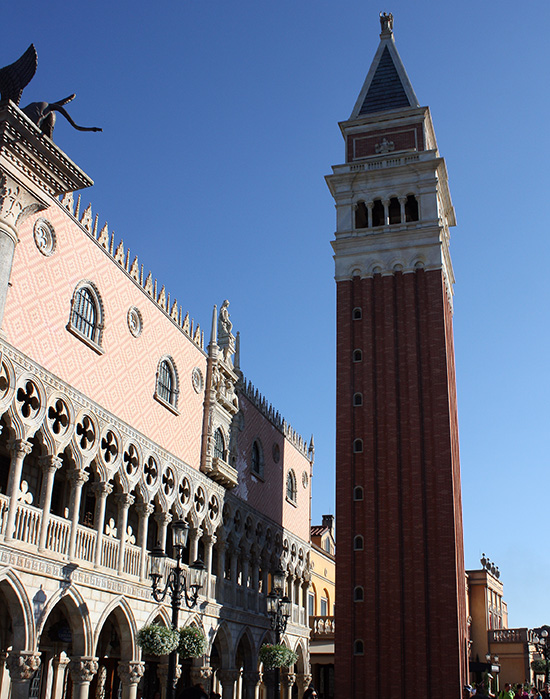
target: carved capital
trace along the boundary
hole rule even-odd
[[[142,502],[136,504],[135,508],[137,512],[140,517],[149,517],[153,513],[154,509],[154,505],[150,503],[140,503]]]
[[[286,687],[291,688],[294,684],[296,680],[296,674],[287,672],[283,674],[282,680]]]
[[[40,665],[40,653],[32,651],[11,651],[8,656],[6,662],[12,682],[22,682],[30,680]]]
[[[145,671],[145,663],[134,661],[128,662],[120,661],[117,668],[118,674],[123,686],[126,686],[138,684]]]
[[[208,681],[212,675],[213,669],[209,666],[203,666],[199,667],[192,667],[190,671],[191,680],[193,684],[203,683]]]
[[[68,475],[72,486],[75,488],[82,487],[89,479],[89,473],[83,470],[75,469],[70,471]]]
[[[240,671],[236,669],[221,669],[223,670],[218,670],[217,675],[223,687],[230,686],[236,682],[240,675]]]
[[[256,687],[260,683],[261,679],[261,674],[256,671],[244,671],[243,674],[243,680],[244,684],[250,687]]]
[[[8,447],[10,454],[11,458],[15,459],[18,458],[23,458],[31,453],[32,449],[32,444],[22,439],[15,439],[8,442]]]
[[[12,229],[14,241],[17,242],[16,228],[29,216],[44,208],[38,199],[8,175],[5,173],[0,174],[0,218],[1,222],[6,224]]]
[[[135,502],[135,497],[129,493],[120,493],[115,496],[115,500],[120,509],[127,509]]]
[[[88,683],[90,683],[98,670],[98,658],[94,657],[88,657],[82,656],[82,657],[70,659],[69,670],[73,683],[78,685]]]
[[[156,521],[159,525],[165,524],[169,524],[172,520],[172,515],[168,512],[162,512],[154,515],[154,517]]]
[[[101,498],[105,498],[112,493],[113,489],[113,485],[108,482],[97,482],[90,485],[92,490],[97,496]]]
[[[45,473],[57,471],[63,464],[63,459],[56,455],[47,455],[39,458],[38,461],[40,466]]]

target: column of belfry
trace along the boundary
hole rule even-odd
[[[452,316],[453,273],[449,252],[449,228],[456,225],[444,161],[439,155],[429,109],[420,106],[395,46],[392,16],[383,14],[380,44],[351,116],[340,125],[346,144],[346,164],[335,166],[327,181],[336,203],[337,227],[334,244],[337,290],[337,408],[336,483],[337,521],[336,684],[338,697],[381,696],[396,699],[418,692],[427,697],[459,696],[467,675],[467,642],[461,499]]]

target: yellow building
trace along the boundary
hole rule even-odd
[[[333,699],[334,695],[334,616],[335,594],[335,550],[334,519],[333,515],[324,515],[320,526],[311,526],[311,581],[308,593],[308,613],[311,631],[310,654],[312,681],[320,699]]]

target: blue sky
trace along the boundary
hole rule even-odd
[[[33,40],[40,54],[38,72],[21,101],[54,101],[76,91],[70,112],[78,124],[103,126],[103,134],[75,132],[59,117],[54,139],[97,184],[82,197],[130,248],[202,326],[208,327],[212,305],[228,297],[235,330],[240,329],[243,371],[302,435],[315,434],[316,454],[312,509],[314,522],[334,510],[335,296],[331,242],[335,226],[334,206],[323,177],[344,160],[343,142],[337,124],[350,114],[379,42],[379,10],[394,12],[396,43],[421,104],[431,106],[440,152],[446,158],[458,225],[452,232],[451,250],[456,278],[455,323],[466,557],[467,568],[477,568],[483,551],[500,567],[512,626],[550,624],[548,533],[549,456],[548,275],[545,265],[550,253],[548,202],[550,148],[547,126],[550,4],[536,0],[525,11],[509,0],[453,3],[396,0],[386,7],[359,0],[198,1],[116,2],[51,2],[12,3],[0,55],[2,66],[14,61]]]

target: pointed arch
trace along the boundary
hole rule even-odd
[[[152,611],[146,621],[144,625],[148,625],[159,622],[168,628],[171,627],[171,620],[170,615],[167,609],[163,606],[159,606]]]
[[[222,668],[226,669],[233,668],[234,656],[234,649],[231,634],[226,623],[223,621],[217,629],[211,646],[217,646],[218,653]]]
[[[137,650],[136,641],[137,627],[131,607],[127,599],[122,596],[118,596],[104,610],[96,627],[93,640],[93,648],[95,653],[101,632],[105,623],[111,614],[115,617],[120,631],[121,653],[123,660],[133,660],[137,658]]]
[[[11,618],[13,634],[13,648],[19,650],[35,650],[37,637],[32,605],[22,582],[14,570],[6,567],[0,570],[0,591],[5,597],[9,607],[9,613]]]
[[[235,647],[235,667],[239,669],[238,657],[240,652],[242,656],[242,667],[244,671],[252,671],[256,669],[257,650],[255,646],[254,640],[249,627],[245,627],[242,631],[237,640]]]
[[[77,588],[72,585],[68,588],[62,588],[52,595],[46,604],[37,624],[37,638],[38,640],[45,627],[48,618],[55,607],[59,605],[67,619],[71,628],[73,647],[73,654],[87,656],[91,655],[93,644],[93,633],[89,611],[86,602]]]
[[[298,657],[297,661],[295,664],[295,671],[298,673],[307,674],[309,666],[308,653],[307,647],[303,639],[298,639],[294,651]]]

